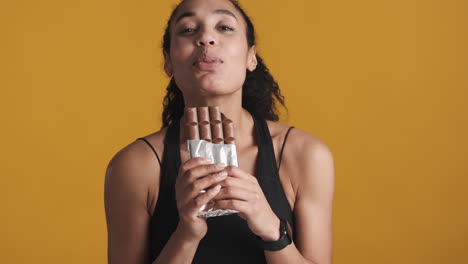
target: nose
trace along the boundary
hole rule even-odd
[[[208,41],[198,40],[197,42],[197,46],[211,46],[215,44],[215,41],[211,40],[212,41]]]
[[[196,40],[196,45],[200,47],[201,46],[212,46],[216,44],[217,42],[214,37],[212,33],[206,30],[202,32],[200,32],[199,36]]]

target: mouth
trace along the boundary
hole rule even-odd
[[[212,71],[216,69],[219,65],[223,63],[223,62],[219,57],[207,55],[208,54],[203,54],[197,58],[193,64],[194,67],[201,71]]]

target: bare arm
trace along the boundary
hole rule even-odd
[[[294,130],[291,134],[289,144],[285,150],[283,161],[282,173],[288,172],[291,176],[296,178],[298,187],[294,211],[296,222],[296,229],[295,238],[297,244],[294,243],[282,250],[273,252],[269,251],[264,251],[268,264],[285,263],[297,263],[328,264],[332,263],[332,249],[333,245],[332,236],[332,208],[334,189],[334,164],[332,155],[327,146],[316,138],[299,130]]]
[[[159,179],[159,174],[155,175],[157,166],[149,156],[147,152],[143,151],[143,146],[133,143],[115,155],[109,164],[106,172],[104,190],[104,196],[108,236],[108,262],[112,264],[125,263],[148,263],[147,256],[148,233],[150,215],[149,214],[147,205],[148,193],[148,187],[152,177]]]
[[[151,198],[149,194],[149,187],[151,183],[159,187],[160,169],[152,153],[145,149],[143,144],[133,143],[118,153],[111,161],[106,171],[104,196],[108,233],[108,260],[109,264],[130,263],[149,263],[148,254],[150,213],[149,212],[149,202]],[[182,208],[179,212],[181,219],[177,228],[157,258],[153,263],[191,263],[200,240],[206,232],[206,225],[205,221],[195,216],[199,207],[207,202],[217,193],[214,189],[202,195],[196,195],[201,191],[198,189],[203,189],[223,179],[216,177],[216,172],[222,170],[214,165],[204,166],[200,160],[191,160],[180,173],[184,174],[190,170],[190,178],[177,177],[188,180],[178,181],[177,188],[179,197],[178,201],[184,201],[177,205]],[[215,173],[209,177],[202,177],[211,173]],[[157,198],[157,193],[150,195]]]
[[[266,260],[270,264],[295,263],[330,264],[332,259],[332,225],[331,220],[334,185],[334,176],[333,159],[330,151],[326,145],[316,138],[295,128],[292,136],[296,138],[288,142],[288,147],[284,153],[283,166],[280,173],[287,175],[297,183],[294,213],[296,220],[296,229],[295,240],[297,244],[292,244],[279,251],[265,251]],[[239,211],[239,216],[246,220],[251,231],[265,241],[274,241],[279,239],[279,233],[280,221],[271,208],[258,182],[257,178],[237,167],[231,166],[227,168],[229,177],[222,182],[223,188],[216,197],[215,206],[221,209],[233,209]]]

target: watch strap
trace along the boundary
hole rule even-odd
[[[288,229],[287,225],[287,221],[285,220],[280,219],[280,236],[279,240],[275,241],[265,241],[260,238],[259,239],[259,243],[261,247],[265,250],[270,251],[277,251],[281,250],[292,243],[292,242]]]

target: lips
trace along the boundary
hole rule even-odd
[[[223,63],[223,61],[218,57],[212,55],[202,54],[197,58],[193,64],[198,70],[205,71],[212,71],[216,69],[219,65]]]

